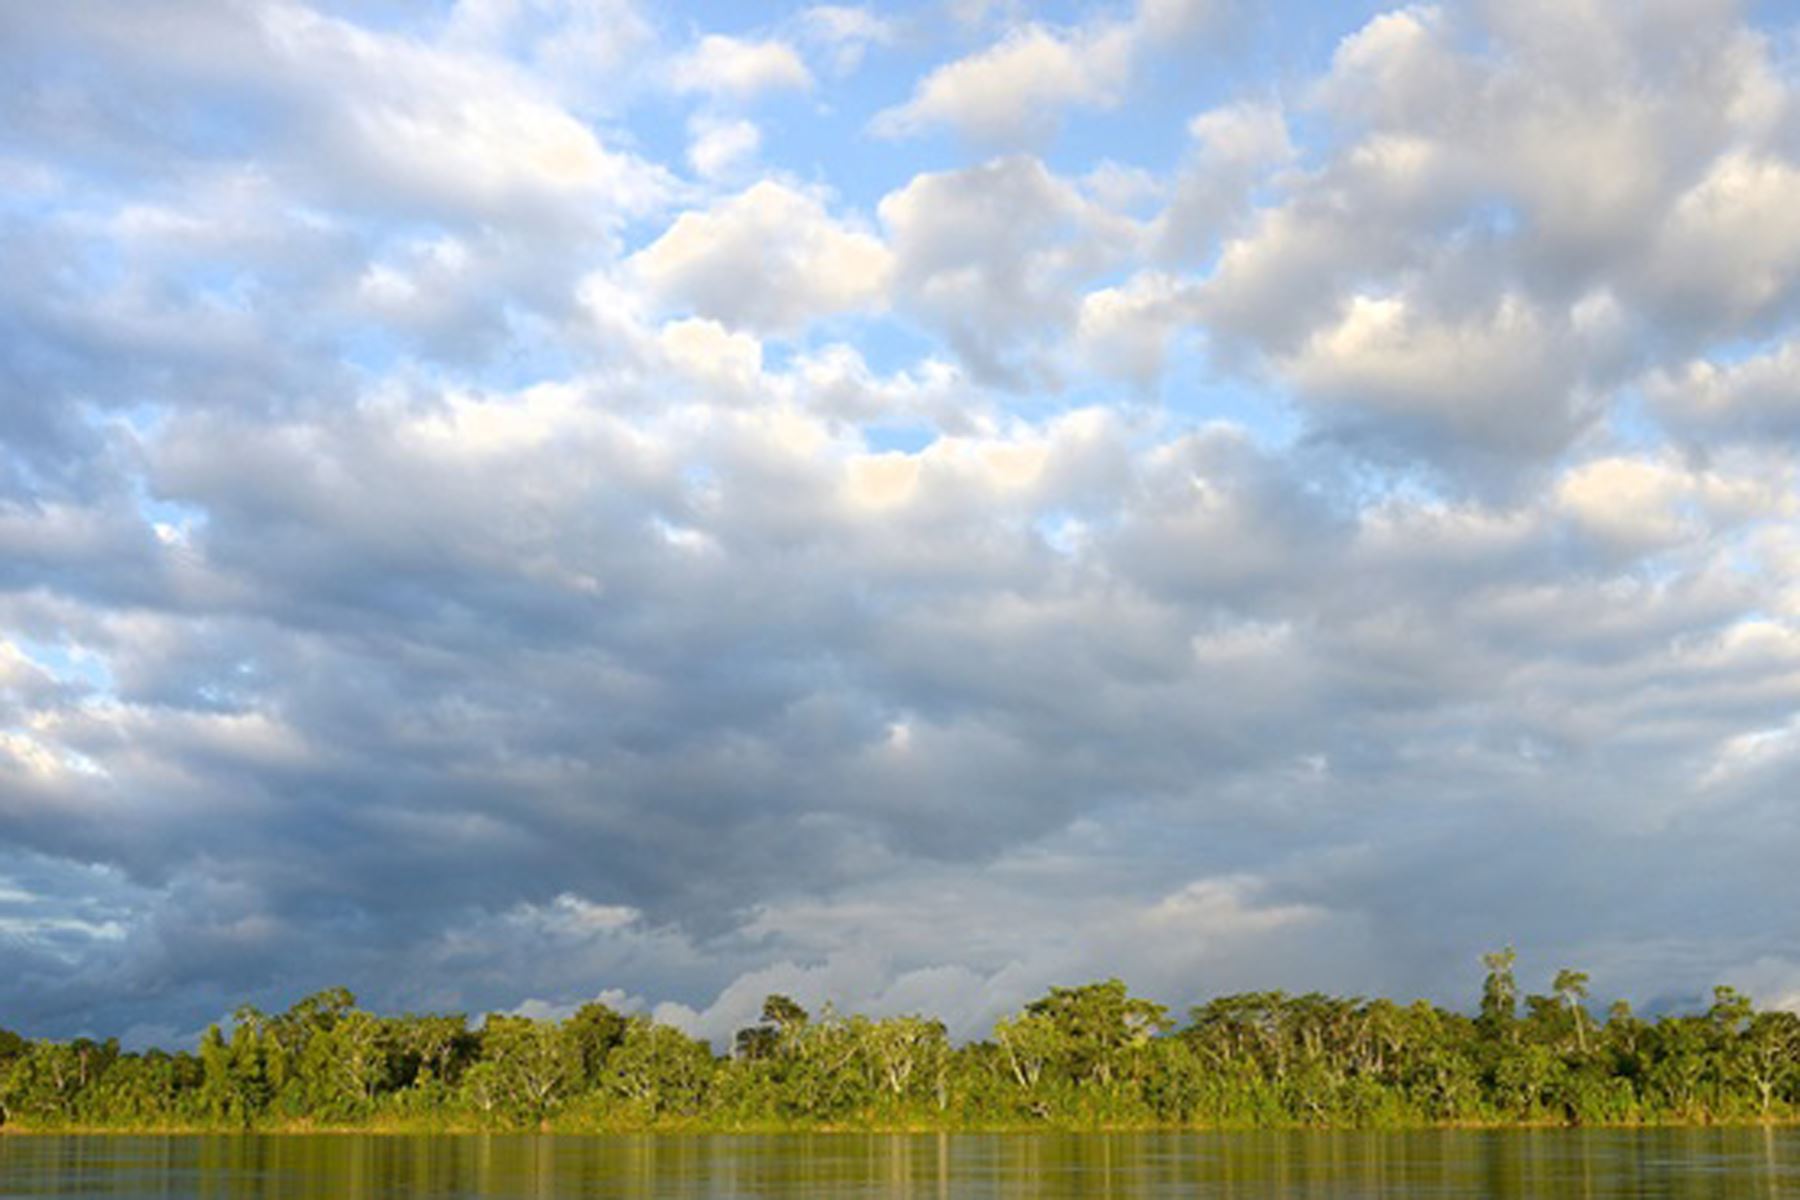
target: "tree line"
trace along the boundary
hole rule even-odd
[[[1584,973],[1559,971],[1548,994],[1519,996],[1511,949],[1488,955],[1478,1010],[1473,1016],[1435,1005],[1272,991],[1223,996],[1192,1007],[1179,1028],[1165,1006],[1132,995],[1118,979],[1055,989],[997,1022],[988,1038],[954,1046],[941,1022],[924,1016],[871,1017],[808,1011],[785,995],[769,996],[758,1023],[739,1031],[726,1055],[670,1026],[591,1002],[559,1022],[493,1013],[474,1026],[462,1014],[378,1015],[359,1008],[348,989],[324,990],[273,1016],[247,1006],[205,1032],[194,1052],[122,1052],[115,1040],[32,1041],[0,1029],[0,1124],[29,1129],[648,1129],[1114,1127],[1375,1127],[1509,1123],[1610,1124],[1784,1120],[1800,1116],[1800,1016],[1760,1010],[1735,989],[1718,987],[1706,1011],[1640,1019],[1623,1000],[1595,1018]]]

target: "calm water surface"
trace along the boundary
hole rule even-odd
[[[336,1200],[552,1198],[1102,1197],[1126,1200],[1171,1197],[1533,1197],[1668,1197],[1747,1198],[1800,1197],[1800,1130],[1714,1129],[1708,1130],[1431,1132],[1400,1134],[893,1135],[699,1136],[295,1136],[280,1137],[0,1136],[0,1195],[8,1197],[143,1197],[218,1200]]]

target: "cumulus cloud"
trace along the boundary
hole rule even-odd
[[[873,129],[884,137],[912,136],[936,124],[947,124],[979,142],[1006,144],[1038,138],[1053,130],[1064,106],[1109,107],[1117,104],[1130,67],[1129,45],[1123,30],[1106,28],[1066,35],[1032,24],[978,54],[940,67],[920,82],[912,100],[877,117]]]
[[[1278,108],[1265,103],[1242,103],[1198,114],[1187,126],[1194,145],[1190,160],[1181,173],[1175,194],[1156,221],[1155,236],[1160,256],[1179,261],[1203,258],[1211,253],[1220,239],[1250,212],[1251,190],[1275,168],[1286,165],[1295,155],[1284,116]]]
[[[941,330],[978,377],[990,380],[1045,379],[1044,343],[1057,340],[1077,320],[1076,286],[1119,262],[1136,233],[1133,224],[1097,206],[1031,156],[1013,155],[961,170],[922,174],[881,201],[879,214],[894,255],[895,289],[899,302]]]
[[[1074,28],[1057,28],[1034,22],[1012,28],[997,42],[974,54],[939,66],[920,80],[908,102],[879,112],[870,127],[879,137],[912,137],[937,126],[947,126],[974,142],[991,146],[1015,146],[1040,142],[1056,131],[1067,108],[1108,109],[1117,107],[1147,51],[1169,48],[1210,21],[1213,6],[1206,0],[1144,0],[1133,14],[1094,19]]]
[[[1794,906],[1792,793],[1800,687],[1794,95],[1773,34],[1729,4],[1460,4],[1321,16],[1322,68],[1247,27],[1246,75],[1197,101],[1153,81],[1160,45],[1206,37],[1213,6],[1152,1],[1059,26],[995,5],[899,10],[812,8],[758,32],[666,27],[617,0],[465,0],[447,13],[366,15],[283,3],[0,6],[0,181],[0,683],[0,1008],[30,1033],[182,1037],[243,999],[271,1007],[340,981],[377,1006],[559,1014],[597,993],[721,1039],[779,989],[812,1004],[942,1013],[965,1036],[1049,986],[1117,974],[1177,1007],[1227,989],[1274,986],[1467,999],[1483,948],[1520,944],[1528,973],[1585,965],[1601,991],[1676,1002],[1723,978],[1788,996],[1800,946],[1765,914]],[[867,113],[892,133],[951,128],[1012,153],[865,139]],[[780,90],[812,98],[747,119],[742,106]],[[1084,138],[1025,154],[1077,110]]]
[[[1158,272],[1144,272],[1132,277],[1121,287],[1102,288],[1083,296],[1076,329],[1078,344],[1095,369],[1146,385],[1162,373],[1170,340],[1181,327],[1191,324],[1189,299],[1179,281]]]
[[[757,1022],[764,997],[777,991],[816,1011],[824,1005],[874,1015],[925,1013],[942,1018],[956,1040],[987,1036],[994,1022],[1017,1008],[1019,996],[1040,996],[1047,988],[1123,971],[1151,994],[1171,995],[1179,980],[1252,958],[1273,978],[1285,974],[1273,944],[1287,952],[1323,955],[1345,969],[1362,938],[1354,923],[1304,903],[1271,902],[1263,893],[1264,881],[1244,875],[1190,880],[1161,895],[1091,897],[1080,919],[1097,937],[1081,945],[1060,944],[1051,931],[1071,914],[1057,908],[1022,911],[1009,902],[1006,888],[974,881],[959,882],[949,896],[883,890],[852,906],[827,909],[802,903],[759,912],[751,929],[780,930],[784,938],[825,951],[820,959],[781,961],[740,974],[702,1010],[674,1004],[659,1007],[657,1016],[724,1045],[735,1030]],[[919,962],[916,932],[938,920],[955,922],[968,949],[960,963]],[[1002,862],[995,870],[1002,877],[1032,868],[1025,862]],[[1116,948],[1104,955],[1094,951],[1100,944]],[[1116,947],[1139,948],[1121,957]]]
[[[1650,399],[1664,419],[1681,432],[1731,440],[1790,439],[1800,432],[1800,342],[1790,338],[1764,352],[1738,361],[1721,363],[1702,359],[1656,373],[1648,382]]]
[[[797,52],[785,42],[776,39],[750,40],[719,34],[706,34],[692,50],[672,64],[672,82],[677,90],[743,100],[767,91],[806,89],[813,86],[812,76]]]
[[[1779,157],[1729,153],[1715,161],[1705,175],[1675,200],[1653,246],[1649,270],[1652,300],[1705,327],[1741,330],[1791,306],[1800,280],[1800,236],[1789,217],[1800,200],[1800,166]]]
[[[689,163],[696,173],[707,178],[725,177],[742,170],[756,154],[762,142],[761,130],[752,122],[742,119],[721,120],[704,117],[689,121],[691,139],[687,156]]]
[[[578,110],[607,110],[618,106],[638,83],[634,67],[658,42],[656,29],[633,0],[456,0],[445,22],[441,40],[450,46],[520,62],[555,95]]]
[[[688,306],[698,314],[765,331],[790,330],[821,316],[878,307],[883,303],[892,260],[886,247],[873,235],[829,216],[818,196],[767,179],[709,209],[682,214],[657,240],[636,254],[629,265],[654,294]]]
[[[1597,411],[1597,401],[1584,384],[1581,366],[1601,353],[1583,342],[1609,336],[1605,314],[1545,314],[1517,294],[1493,297],[1493,308],[1463,316],[1431,315],[1412,297],[1352,296],[1336,324],[1317,330],[1298,351],[1280,360],[1279,369],[1300,392],[1319,405],[1345,406],[1397,437],[1433,438],[1487,449],[1506,457],[1550,454],[1567,446]]]
[[[1286,200],[1257,210],[1247,226],[1229,226],[1202,292],[1204,317],[1233,343],[1287,363],[1303,402],[1339,407],[1363,336],[1395,337],[1389,369],[1415,354],[1468,356],[1457,383],[1496,377],[1517,386],[1508,399],[1445,391],[1434,441],[1442,457],[1542,458],[1564,450],[1586,431],[1593,393],[1615,387],[1637,362],[1730,330],[1755,335],[1787,308],[1795,275],[1777,219],[1790,170],[1777,133],[1787,102],[1764,40],[1716,5],[1675,5],[1654,15],[1623,4],[1567,8],[1529,5],[1507,10],[1415,8],[1380,15],[1342,42],[1311,103],[1344,134],[1325,160],[1285,181]],[[1376,436],[1405,438],[1420,412],[1387,386],[1365,378]],[[1533,362],[1562,373],[1562,378],[1531,378]]]

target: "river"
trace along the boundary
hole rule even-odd
[[[504,1198],[736,1198],[1091,1197],[1126,1200],[1172,1197],[1497,1198],[1613,1197],[1800,1198],[1800,1129],[1716,1129],[1436,1131],[1389,1133],[919,1134],[552,1136],[285,1135],[281,1136],[0,1136],[0,1194],[10,1198],[158,1198],[162,1200],[500,1200]]]

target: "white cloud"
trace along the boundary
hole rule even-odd
[[[1790,338],[1764,352],[1735,362],[1692,361],[1679,368],[1657,373],[1647,381],[1646,389],[1659,414],[1679,430],[1699,435],[1738,439],[1777,438],[1790,439],[1800,435],[1800,339]]]
[[[708,179],[725,177],[743,171],[755,157],[761,145],[761,131],[753,122],[743,119],[722,120],[708,117],[696,117],[689,122],[690,141],[687,158],[695,172]]]
[[[1295,154],[1282,110],[1265,103],[1241,103],[1199,114],[1188,123],[1194,145],[1191,157],[1180,173],[1173,198],[1157,219],[1154,231],[1158,255],[1178,261],[1196,261],[1213,251],[1217,239],[1248,215],[1252,190],[1273,169],[1287,164]]]
[[[840,1011],[883,1016],[922,1012],[942,1018],[956,1041],[989,1037],[994,1022],[1068,981],[1124,974],[1138,991],[1180,1004],[1195,998],[1181,990],[1182,980],[1208,968],[1240,977],[1233,957],[1305,945],[1341,961],[1360,940],[1353,924],[1304,903],[1269,902],[1266,882],[1247,875],[1184,881],[1166,894],[1144,897],[1113,895],[1090,897],[1079,915],[1059,902],[1024,910],[1012,904],[1006,888],[974,877],[936,880],[938,890],[877,885],[858,903],[828,906],[797,901],[764,907],[750,927],[759,936],[826,953],[816,958],[782,960],[735,977],[703,1010],[669,1004],[657,1015],[724,1046],[735,1030],[757,1022],[764,997],[778,991],[816,1013],[828,1004]],[[917,933],[943,922],[957,926],[970,953],[965,961],[933,962],[912,957],[939,949]],[[999,875],[1029,874],[1034,866],[1028,856],[995,865]],[[1074,939],[1036,936],[1047,927],[1080,932]],[[1339,949],[1325,951],[1333,937]]]
[[[870,47],[890,45],[896,38],[895,22],[877,15],[866,8],[835,5],[819,5],[804,10],[797,19],[802,38],[822,48],[829,57],[833,72],[841,76],[856,71]]]
[[[832,217],[817,196],[768,179],[707,210],[684,213],[654,242],[632,258],[630,266],[652,293],[667,302],[688,306],[694,313],[764,332],[793,332],[814,320],[836,314],[882,307],[891,266],[889,250],[873,235]]]
[[[1784,726],[1735,734],[1723,740],[1717,748],[1711,761],[1699,777],[1699,786],[1704,789],[1718,788],[1740,781],[1746,776],[1770,772],[1791,764],[1800,751],[1800,726],[1790,723]]]
[[[832,419],[864,426],[916,425],[956,435],[992,431],[996,425],[992,402],[951,362],[933,358],[884,376],[874,371],[854,345],[837,342],[796,358],[788,374],[788,382],[801,402]]]
[[[1032,156],[1014,155],[962,170],[923,174],[883,199],[878,209],[894,255],[896,292],[908,307],[941,328],[978,378],[1013,381],[1050,376],[1042,343],[1059,340],[1077,321],[1080,282],[1122,261],[1138,234],[1135,225],[1096,207]]]
[[[442,41],[455,49],[525,61],[531,72],[561,99],[577,108],[609,107],[621,101],[634,82],[633,61],[644,59],[657,40],[654,28],[632,0],[457,0],[445,24]]]
[[[1772,77],[1767,44],[1712,8],[1674,13],[1609,3],[1583,6],[1416,7],[1380,15],[1343,40],[1309,103],[1340,134],[1317,160],[1266,179],[1253,170],[1220,196],[1199,187],[1190,203],[1193,232],[1166,240],[1166,252],[1204,257],[1213,229],[1227,233],[1201,294],[1201,310],[1227,360],[1254,367],[1274,360],[1309,393],[1334,406],[1359,393],[1364,434],[1436,460],[1536,461],[1567,448],[1643,355],[1665,354],[1697,337],[1756,335],[1792,308],[1798,263],[1781,222],[1795,170],[1773,142],[1783,87]],[[1283,198],[1243,216],[1245,188],[1268,184]],[[1415,423],[1427,407],[1436,431],[1422,441]],[[1184,228],[1179,202],[1163,220],[1171,231]],[[1679,48],[1679,82],[1663,72]]]
[[[1576,330],[1517,295],[1503,295],[1489,311],[1448,319],[1423,312],[1416,298],[1354,296],[1337,323],[1314,334],[1297,353],[1281,361],[1281,372],[1307,397],[1321,403],[1361,409],[1404,423],[1419,423],[1509,455],[1559,451],[1595,412],[1594,401],[1579,387],[1584,358],[1593,356]]]
[[[1129,17],[1096,17],[1069,29],[1034,22],[1013,23],[1000,40],[975,54],[938,66],[917,83],[908,102],[879,112],[869,128],[880,137],[913,137],[937,126],[948,126],[965,138],[988,146],[1013,147],[1041,142],[1059,129],[1065,110],[1072,108],[1107,110],[1118,106],[1147,55],[1179,49],[1190,51],[1189,36],[1209,26],[1217,14],[1214,0],[1141,0]],[[987,5],[960,10],[966,23],[983,24],[990,16]]]
[[[563,892],[544,904],[521,903],[504,915],[505,922],[518,926],[528,936],[576,940],[610,934],[628,928],[640,920],[642,914],[631,906],[611,904],[597,904],[573,893]]]
[[[807,90],[813,86],[813,78],[795,49],[779,39],[750,40],[719,34],[703,36],[695,47],[672,65],[672,83],[679,92],[701,92],[720,98],[746,100],[766,91]]]
[[[1340,43],[1334,55],[1330,71],[1320,83],[1323,98],[1330,112],[1357,117],[1379,126],[1403,125],[1443,104],[1449,91],[1463,83],[1460,60],[1446,46],[1445,15],[1438,6],[1414,6],[1378,15]]]
[[[1587,463],[1566,474],[1557,484],[1555,502],[1591,533],[1637,550],[1652,550],[1675,544],[1698,533],[1693,515],[1681,511],[1680,506],[1694,494],[1695,482],[1688,474],[1665,462],[1625,457],[1612,457]]]
[[[1126,30],[1111,26],[1065,34],[1034,24],[1017,30],[987,50],[940,67],[920,81],[908,103],[879,114],[871,127],[879,136],[911,137],[935,125],[949,125],[965,136],[986,144],[1011,145],[1040,139],[1054,130],[1063,108],[1071,106],[1106,108],[1117,104],[1129,75],[1131,48]]]
[[[1179,281],[1168,275],[1146,271],[1134,276],[1121,287],[1099,289],[1083,297],[1076,332],[1079,347],[1094,369],[1146,385],[1156,380],[1162,371],[1170,341],[1182,327],[1192,322],[1192,304]]]
[[[573,197],[590,204],[599,200],[626,212],[642,211],[662,194],[657,170],[605,148],[588,127],[536,92],[532,86],[491,60],[434,50],[402,38],[381,36],[292,6],[262,9],[258,34],[264,45],[256,56],[274,68],[319,122],[313,142],[327,145],[344,174],[343,185],[384,192],[391,200],[409,194],[442,199],[490,213],[542,199]]]
[[[1220,0],[1138,0],[1134,20],[1141,37],[1156,43],[1177,41],[1205,28],[1220,17],[1222,8]]]
[[[697,318],[669,322],[659,332],[658,343],[668,363],[677,373],[701,383],[704,395],[737,398],[749,396],[762,381],[763,354],[761,344],[752,335],[732,331],[714,321]]]
[[[1791,305],[1800,293],[1800,231],[1792,217],[1800,208],[1800,167],[1782,159],[1731,152],[1718,157],[1705,176],[1675,201],[1654,242],[1648,273],[1655,298],[1714,327],[1739,330]]]

